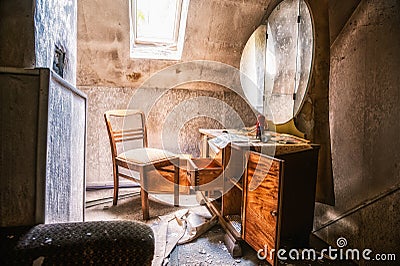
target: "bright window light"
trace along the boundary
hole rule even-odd
[[[167,59],[179,60],[181,57],[184,38],[189,0],[131,0],[131,57],[136,58]]]

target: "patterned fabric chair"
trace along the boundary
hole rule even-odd
[[[31,227],[1,228],[0,235],[1,248],[0,259],[0,265],[151,265],[154,253],[154,234],[150,227],[140,222],[128,221],[98,221],[94,222],[61,223],[55,224],[42,224]]]

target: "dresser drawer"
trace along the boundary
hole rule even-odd
[[[196,191],[218,190],[222,189],[223,185],[222,166],[219,162],[213,159],[203,158],[192,158],[187,161],[187,170],[189,182],[193,186]]]

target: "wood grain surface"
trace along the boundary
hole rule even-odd
[[[270,256],[269,252],[276,248],[278,208],[279,192],[279,184],[282,165],[281,161],[276,159],[258,154],[250,151],[246,172],[245,185],[244,222],[243,239],[257,251],[261,249],[267,251],[266,258],[269,263],[274,264],[274,256]]]

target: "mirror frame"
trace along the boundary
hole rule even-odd
[[[312,29],[311,32],[312,38],[313,40],[311,50],[312,55],[311,58],[309,74],[308,79],[302,100],[297,109],[296,114],[293,105],[293,113],[292,118],[285,122],[281,123],[272,122],[277,126],[288,129],[288,128],[292,128],[291,132],[286,133],[294,133],[294,135],[305,135],[301,132],[295,127],[294,121],[302,110],[308,96],[310,88],[311,83],[314,77],[314,72],[316,52],[316,42],[315,44],[316,37],[315,22],[310,4],[309,4],[308,0],[299,0],[304,2],[307,6],[310,16]],[[253,34],[259,27],[263,25],[268,26],[268,19],[271,14],[280,4],[287,0],[272,0],[267,6],[265,14],[256,28],[249,37],[248,40],[250,39]]]

